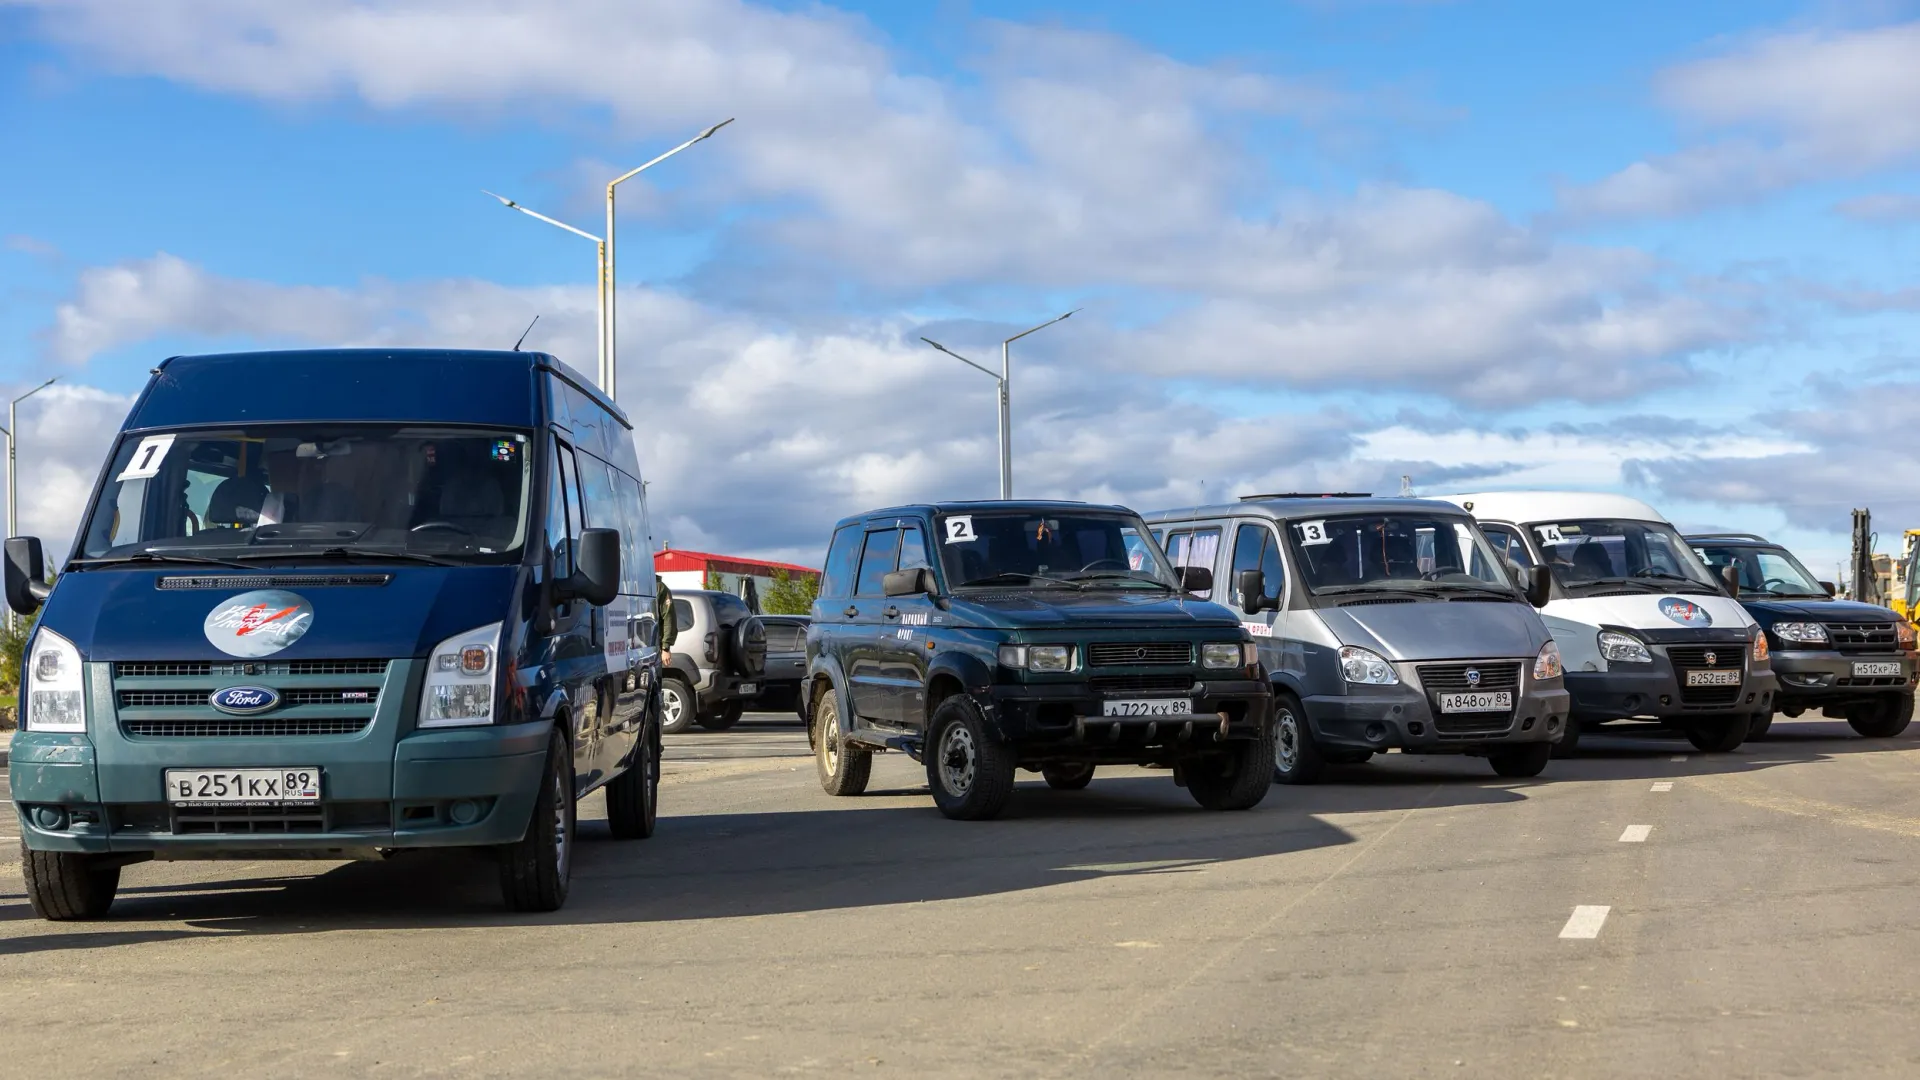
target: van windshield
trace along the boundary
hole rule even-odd
[[[122,438],[85,528],[82,552],[90,560],[193,557],[233,561],[318,553],[407,557],[459,563],[512,561],[527,538],[530,437],[520,432],[394,425],[313,424],[131,434]]]
[[[1721,593],[1721,588],[1706,567],[1672,527],[1663,523],[1627,520],[1587,519],[1529,524],[1555,580],[1573,596],[1610,590],[1635,589],[1662,591]]]
[[[1304,580],[1315,595],[1376,591],[1418,593],[1460,590],[1513,594],[1513,586],[1498,556],[1466,518],[1414,513],[1387,513],[1343,516],[1288,522],[1288,530]]]
[[[1069,511],[950,514],[938,519],[935,539],[948,580],[955,586],[1008,585],[1056,585],[1078,588],[1098,587],[1175,589],[1176,585],[1146,527],[1137,517]]]

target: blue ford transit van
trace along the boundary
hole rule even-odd
[[[515,910],[557,910],[568,894],[577,798],[605,785],[613,834],[642,839],[653,832],[658,782],[659,640],[646,503],[627,417],[579,375],[545,353],[343,349],[176,357],[157,366],[119,433],[67,559],[50,587],[38,538],[6,540],[3,584],[13,610],[40,615],[26,648],[10,770],[30,903],[46,919],[95,918],[110,907],[122,866],[149,859],[377,858],[417,848],[481,847],[497,856],[504,899]]]

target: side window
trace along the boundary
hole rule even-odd
[[[1242,601],[1239,585],[1240,573],[1252,569],[1260,569],[1264,576],[1264,596],[1269,599],[1278,600],[1284,587],[1284,569],[1277,541],[1269,527],[1258,523],[1243,523],[1237,526],[1232,566],[1228,588],[1235,602]]]
[[[897,568],[902,570],[920,567],[927,567],[931,565],[927,555],[923,532],[918,525],[912,525],[903,530]]]
[[[584,525],[584,518],[578,486],[578,469],[571,448],[566,444],[556,440],[554,444],[554,478],[560,498],[558,508],[550,500],[549,519],[549,532],[554,552],[554,571],[557,576],[569,575],[574,572],[573,551]],[[556,510],[561,516],[556,519]]]
[[[863,533],[858,525],[848,525],[837,530],[832,539],[824,567],[819,596],[831,599],[843,598],[849,595],[859,554]]]
[[[683,631],[692,629],[695,622],[695,612],[690,601],[683,599],[674,599],[672,603],[675,628]]]
[[[1175,533],[1169,538],[1168,553],[1172,565],[1176,568],[1191,566],[1213,569],[1218,552],[1222,531],[1218,526],[1186,532]],[[1209,590],[1195,590],[1192,595],[1201,599],[1210,599],[1213,591]]]
[[[883,595],[884,575],[894,570],[900,542],[900,530],[891,528],[867,533],[858,576],[856,595],[863,597],[879,597]]]
[[[1527,568],[1534,565],[1534,561],[1520,537],[1512,529],[1504,527],[1483,527],[1482,530],[1493,548],[1521,568]]]
[[[545,528],[547,544],[551,553],[552,571],[555,578],[564,577],[571,573],[569,534],[566,491],[568,484],[567,475],[562,465],[564,446],[556,441],[551,444],[548,485],[548,503]]]

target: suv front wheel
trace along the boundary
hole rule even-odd
[[[976,704],[963,693],[946,698],[934,712],[924,753],[929,785],[935,803],[945,816],[958,820],[987,820],[1002,812],[1014,788],[1015,758],[990,729]]]

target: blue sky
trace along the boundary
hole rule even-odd
[[[52,539],[67,536],[116,423],[157,357],[258,344],[505,345],[538,313],[534,343],[591,370],[591,246],[497,206],[483,187],[598,231],[598,184],[727,115],[735,125],[622,189],[622,378],[664,533],[678,543],[812,560],[835,516],[894,499],[985,494],[994,484],[991,382],[918,344],[921,333],[986,358],[1004,335],[1077,305],[1084,313],[1016,346],[1017,487],[1022,493],[1125,500],[1145,510],[1252,487],[1503,487],[1603,487],[1644,496],[1685,524],[1749,527],[1782,536],[1818,566],[1844,548],[1849,506],[1873,506],[1883,536],[1920,521],[1894,402],[1912,394],[1920,188],[1920,5],[1876,2],[1565,5],[1472,2],[756,4],[732,0],[251,3],[247,0],[0,0],[0,128],[11,146],[0,194],[0,376],[16,393],[54,374],[61,382],[22,410],[23,522]]]

